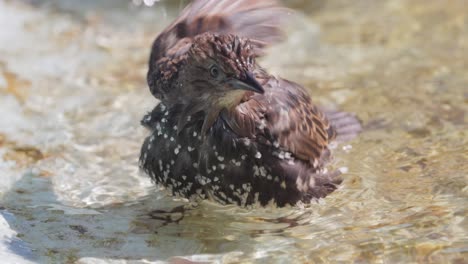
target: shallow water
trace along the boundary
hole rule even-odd
[[[350,2],[341,0],[315,1],[307,5],[299,1],[288,1],[289,5],[301,11],[290,25],[288,41],[272,49],[262,63],[271,71],[306,85],[317,103],[356,113],[365,125],[365,132],[349,146],[335,150],[335,165],[349,168],[341,188],[328,197],[305,208],[262,209],[246,210],[231,206],[220,206],[206,202],[181,214],[163,214],[154,210],[170,210],[186,203],[168,197],[137,170],[138,151],[146,132],[139,124],[140,117],[155,105],[145,83],[146,62],[151,42],[159,31],[174,17],[184,1],[156,2],[151,8],[125,1],[80,1],[36,0],[22,1],[0,0],[0,105],[2,112],[0,123],[0,259],[12,263],[47,262],[92,263],[146,263],[156,261],[184,262],[231,262],[322,263],[332,262],[381,263],[466,263],[468,257],[467,204],[468,144],[466,112],[468,108],[468,5],[464,0],[443,1],[383,1],[363,0]]]

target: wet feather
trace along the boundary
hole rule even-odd
[[[282,206],[324,197],[337,188],[341,181],[339,170],[328,172],[325,166],[331,157],[329,147],[332,141],[338,139],[350,139],[360,132],[360,124],[354,116],[331,111],[324,112],[314,105],[311,98],[304,88],[293,82],[272,76],[257,64],[256,58],[262,55],[265,46],[275,43],[281,39],[280,22],[291,12],[271,0],[196,0],[182,11],[181,15],[158,36],[153,45],[149,63],[148,82],[151,93],[162,102],[143,118],[142,122],[151,132],[143,144],[140,159],[141,168],[156,182],[168,188],[173,194],[188,198],[195,197],[209,199],[225,204],[250,205],[256,203]],[[237,86],[241,82],[241,91]]]

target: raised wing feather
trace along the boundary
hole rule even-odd
[[[197,35],[207,32],[230,34],[248,38],[259,43],[268,44],[281,40],[280,24],[288,10],[279,6],[275,0],[195,0],[182,11],[178,18],[159,35],[154,43],[151,60],[156,61],[165,56],[181,40],[185,38],[192,38]]]
[[[195,36],[208,32],[223,34],[231,34],[250,39],[255,47],[255,55],[260,56],[265,46],[279,41],[282,37],[280,29],[281,22],[287,17],[290,10],[282,7],[274,0],[195,0],[182,11],[179,17],[158,36],[153,44],[149,65],[148,78],[148,82],[153,94],[157,97],[160,98],[162,92],[155,87],[155,76],[161,76],[157,74],[161,67],[165,69],[178,62],[189,49]]]

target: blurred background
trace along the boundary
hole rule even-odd
[[[0,259],[6,263],[142,263],[161,261],[176,263],[208,262],[229,263],[326,263],[333,262],[374,263],[467,263],[468,253],[467,209],[468,199],[468,138],[467,134],[468,84],[468,2],[464,0],[393,0],[381,1],[367,0],[347,1],[343,0],[283,1],[297,11],[287,28],[288,40],[272,48],[261,64],[270,71],[304,85],[318,104],[355,113],[363,122],[365,130],[358,139],[335,150],[335,160],[332,166],[349,167],[342,187],[328,197],[305,208],[259,208],[251,210],[205,202],[184,214],[156,214],[155,209],[168,210],[185,203],[168,196],[139,172],[137,163],[140,147],[147,132],[139,125],[140,118],[158,103],[148,91],[145,78],[150,45],[157,35],[189,1],[173,0],[103,0],[99,1],[45,0],[0,0]]]

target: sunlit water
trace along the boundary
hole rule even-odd
[[[181,213],[164,214],[156,210],[170,210],[186,203],[167,196],[138,171],[137,162],[140,145],[147,132],[138,124],[141,116],[156,104],[145,84],[146,63],[151,42],[157,34],[175,15],[183,1],[157,2],[150,8],[124,1],[25,1],[0,0],[0,178],[0,258],[8,263],[48,262],[91,263],[115,262],[144,263],[155,261],[179,263],[189,260],[197,262],[322,263],[342,261],[360,263],[466,263],[468,255],[467,206],[468,143],[466,114],[468,105],[468,5],[466,1],[373,1],[312,1],[308,6],[292,0],[289,4],[304,13],[291,22],[288,41],[272,49],[263,63],[270,71],[292,79],[307,86],[315,101],[323,105],[356,113],[363,122],[366,131],[348,147],[336,149],[334,165],[349,167],[341,188],[328,197],[305,208],[270,208],[250,210],[205,203]]]

